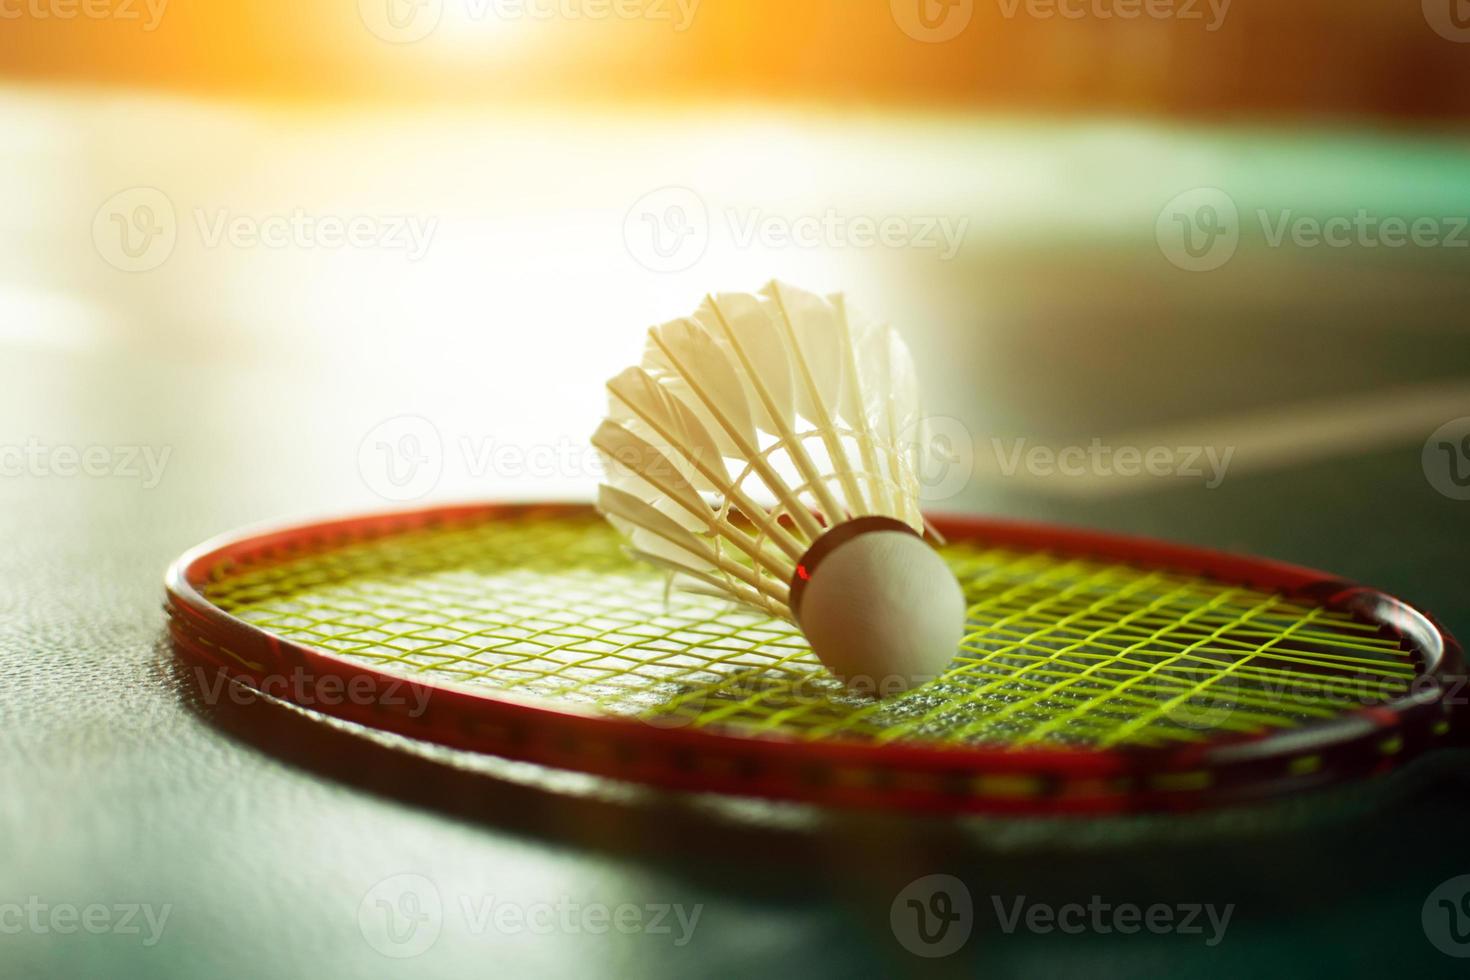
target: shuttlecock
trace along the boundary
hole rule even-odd
[[[962,639],[966,609],[961,589],[942,558],[924,541],[918,477],[924,451],[917,381],[910,353],[895,331],[861,317],[839,293],[826,298],[773,281],[759,294],[709,296],[693,316],[651,328],[642,363],[609,380],[610,412],[592,439],[606,466],[598,508],[629,541],[635,555],[675,572],[684,586],[721,595],[798,624],[822,664],[851,686],[904,690],[944,671]]]

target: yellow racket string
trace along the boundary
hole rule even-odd
[[[588,707],[665,726],[692,726],[811,739],[838,737],[962,744],[1119,746],[1202,740],[1220,734],[1292,728],[1406,692],[1417,671],[1396,642],[1344,613],[1266,592],[1179,573],[959,542],[943,549],[970,601],[967,637],[947,673],[911,691],[882,698],[850,691],[821,668],[796,627],[731,606],[721,599],[667,591],[663,574],[624,558],[619,537],[598,518],[530,515],[437,526],[365,540],[347,540],[215,570],[204,594],[221,609],[283,638],[396,672]]]

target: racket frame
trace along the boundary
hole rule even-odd
[[[204,597],[208,582],[234,567],[279,561],[384,536],[480,520],[586,518],[594,513],[588,505],[556,503],[483,503],[433,507],[236,532],[204,543],[181,556],[165,574],[171,642],[182,659],[250,688],[353,723],[453,748],[682,791],[706,791],[835,805],[945,812],[1086,814],[1193,810],[1265,798],[1386,772],[1436,746],[1466,742],[1464,655],[1456,640],[1430,616],[1384,593],[1305,567],[1156,540],[1052,525],[956,515],[931,516],[932,525],[952,541],[1138,565],[1221,580],[1346,612],[1400,640],[1419,670],[1410,692],[1287,731],[1221,737],[1177,746],[1097,749],[990,745],[943,747],[908,741],[879,745],[848,737],[803,740],[775,733],[742,734],[610,716],[571,702],[562,705],[478,686],[414,678],[276,636],[227,613]]]

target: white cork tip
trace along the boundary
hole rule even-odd
[[[955,656],[964,634],[966,606],[961,588],[940,554],[913,533],[884,530],[860,534],[838,545],[816,565],[802,592],[799,613],[800,625],[820,661],[852,689],[881,697],[915,687],[944,673]]]

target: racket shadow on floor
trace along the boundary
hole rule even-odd
[[[1115,903],[1214,903],[1236,907],[1235,928],[1274,928],[1283,917],[1301,913],[1300,882],[1311,881],[1318,896],[1375,891],[1416,895],[1470,862],[1470,845],[1445,839],[1431,847],[1405,827],[1447,827],[1470,807],[1470,753],[1447,755],[1386,776],[1367,794],[1360,788],[1322,790],[1304,798],[1194,814],[1113,816],[1092,819],[929,815],[744,801],[617,784],[594,777],[568,781],[565,773],[511,762],[496,770],[478,761],[399,743],[272,698],[241,691],[223,697],[215,679],[170,656],[162,665],[189,710],[247,750],[263,752],[311,778],[329,780],[384,801],[502,835],[653,867],[707,893],[781,906],[838,901],[873,930],[886,930],[889,900],[912,882],[931,874],[953,875],[977,895],[1026,896],[1028,902],[1061,906],[1103,892]]]

